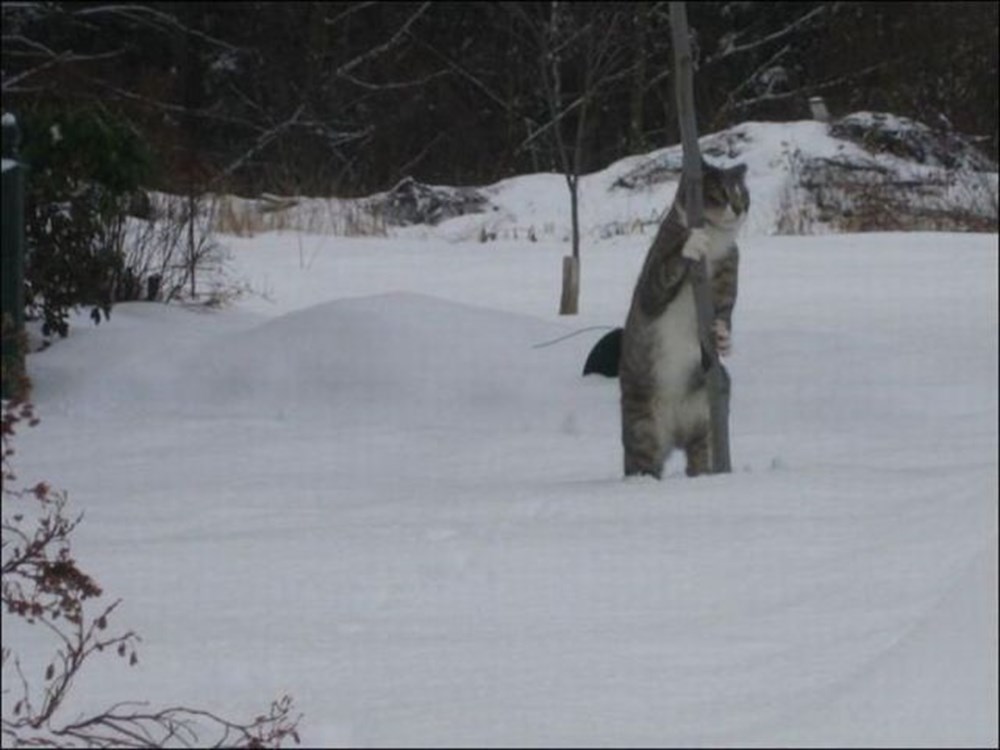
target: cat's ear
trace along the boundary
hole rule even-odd
[[[713,179],[717,180],[723,171],[717,166],[707,161],[703,158],[701,158],[701,167],[703,179]]]

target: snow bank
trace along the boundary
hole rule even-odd
[[[748,122],[699,138],[704,157],[724,167],[745,162],[752,206],[741,236],[920,229],[992,230],[997,222],[997,166],[960,135],[889,114],[860,111],[828,124],[812,121],[777,123]],[[568,242],[571,234],[568,190],[562,174],[537,174],[510,178],[479,189],[424,185],[408,178],[391,191],[357,200],[297,198],[292,208],[274,213],[272,202],[230,200],[244,216],[242,223],[259,231],[274,229],[347,235],[372,234],[410,239],[437,239],[455,242],[524,240]],[[581,227],[586,244],[653,230],[672,201],[680,173],[681,147],[677,145],[640,155],[628,157],[594,173],[581,176],[579,186]]]
[[[497,428],[511,421],[528,421],[540,415],[556,389],[545,367],[551,357],[531,346],[565,331],[542,321],[454,303],[430,297],[401,292],[319,304],[280,317],[194,354],[188,368],[195,386],[187,398],[208,412],[272,414],[280,413],[289,417],[335,419],[339,424],[447,425],[468,421],[470,413],[481,427]]]

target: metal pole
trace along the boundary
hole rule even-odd
[[[683,197],[689,228],[697,228],[703,224],[703,203],[701,157],[698,142],[693,90],[693,69],[685,2],[669,2],[669,8],[675,67],[675,89],[683,152],[683,174],[687,192]],[[712,328],[715,315],[709,282],[707,260],[703,259],[698,263],[689,260],[689,273],[697,307],[699,335],[702,347],[711,362],[705,376],[710,412],[711,473],[731,472],[728,427],[730,382],[719,361]]]
[[[22,337],[24,326],[24,274],[25,252],[24,221],[24,166],[20,163],[18,150],[21,136],[15,117],[10,112],[2,115],[2,154],[3,158],[2,181],[2,245],[0,252],[2,259],[2,303],[0,307],[0,355],[3,361],[3,376],[0,391],[5,399],[21,395],[21,377],[24,371],[24,356]]]

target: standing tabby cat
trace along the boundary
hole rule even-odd
[[[619,377],[620,381],[625,475],[649,474],[659,478],[669,453],[676,447],[686,451],[688,476],[704,473],[710,469],[709,411],[705,373],[709,361],[700,344],[694,293],[688,277],[686,260],[707,257],[715,312],[714,328],[719,355],[729,354],[731,319],[737,291],[738,251],[733,238],[746,217],[750,197],[744,181],[745,164],[724,170],[703,162],[704,227],[690,230],[682,203],[686,185],[683,177],[674,201],[649,250],[635,288],[623,335]]]

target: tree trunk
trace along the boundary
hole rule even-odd
[[[578,186],[579,182],[578,175],[566,175],[570,195],[571,213],[571,256],[564,256],[563,271],[563,282],[560,309],[560,315],[577,315],[579,306],[580,262],[580,240],[579,217]]]
[[[567,153],[565,141],[562,135],[561,123],[555,122],[553,128],[553,134],[560,163],[570,195],[572,255],[563,258],[563,278],[560,311],[560,315],[576,315],[578,311],[580,269],[579,254],[578,180],[579,176],[580,149],[579,134],[582,121],[578,121],[577,139],[574,145],[574,152],[572,160]],[[558,2],[552,2],[552,11],[549,30],[549,71],[543,70],[543,76],[547,72],[551,75],[548,90],[549,108],[554,121],[562,111],[562,83],[559,54],[551,49],[556,45],[557,31],[560,21],[560,7]],[[581,118],[585,117],[585,109],[580,114]]]
[[[579,287],[579,272],[580,266],[578,257],[570,256],[563,256],[563,273],[562,294],[560,306],[560,315],[576,315],[578,311]]]
[[[570,193],[571,215],[572,233],[571,231],[572,245],[572,256],[579,261],[580,255],[580,239],[579,214],[578,177],[574,175],[569,187]]]
[[[703,220],[703,209],[701,157],[698,144],[693,91],[692,57],[684,2],[671,2],[669,7],[676,70],[675,87],[683,149],[683,170],[687,192],[683,198],[690,228],[701,227]],[[700,263],[692,264],[689,273],[697,305],[698,326],[702,349],[708,354],[710,364],[706,375],[710,414],[711,473],[731,472],[728,432],[729,404],[729,381],[719,361],[712,329],[714,314],[706,259],[702,259]]]
[[[197,203],[193,181],[188,191],[188,270],[190,286],[190,295],[193,301],[196,297],[196,288],[197,256],[195,240],[195,225],[197,209]]]
[[[181,38],[182,99],[184,111],[182,118],[184,159],[188,215],[187,240],[187,271],[189,275],[190,294],[193,299],[196,295],[197,249],[195,239],[195,225],[201,178],[200,161],[202,135],[197,115],[204,103],[204,67],[201,57],[202,45],[193,30],[202,27],[201,11],[192,5],[185,5],[180,8],[181,18],[186,25]]]

